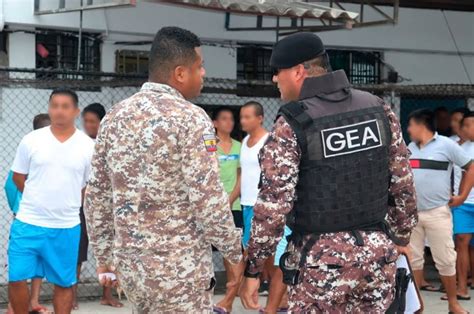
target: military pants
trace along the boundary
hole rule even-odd
[[[317,267],[303,267],[300,271],[300,284],[290,287],[289,298],[289,309],[291,313],[385,313],[392,302],[394,297],[396,266],[394,262],[386,263],[377,260],[366,263],[347,265],[321,265]]]
[[[121,260],[118,262],[117,269],[118,280],[122,289],[134,308],[134,314],[179,313],[212,313],[212,302],[213,288],[215,281],[209,279],[197,281],[192,278],[185,278],[179,279],[179,270],[171,268],[164,269],[152,264],[148,264],[144,261],[134,259],[128,260]]]

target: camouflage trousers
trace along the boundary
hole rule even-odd
[[[300,270],[300,284],[290,287],[289,298],[289,309],[291,313],[385,313],[392,302],[394,297],[396,266],[394,262],[386,264],[374,261],[364,264],[339,267],[335,265],[321,265],[317,267],[305,267]]]
[[[129,260],[120,260],[117,266],[117,274],[120,285],[128,299],[132,304],[134,308],[134,314],[179,313],[212,313],[212,298],[214,281],[208,280],[196,281],[188,278],[184,279],[176,279],[177,274],[170,269],[158,271],[156,265],[149,265],[133,258]]]

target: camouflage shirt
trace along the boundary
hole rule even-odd
[[[261,187],[257,202],[254,207],[254,217],[252,227],[252,235],[249,246],[250,273],[256,273],[262,270],[265,259],[274,254],[275,248],[283,233],[286,217],[292,208],[295,197],[295,190],[298,178],[299,166],[301,155],[296,136],[290,126],[283,117],[279,117],[266,143],[259,154],[262,173]],[[408,158],[409,153],[403,139],[399,122],[396,116],[389,106],[385,104],[384,109],[388,118],[392,135],[391,144],[389,149],[390,159],[391,186],[389,192],[395,202],[395,206],[390,208],[386,219],[392,232],[398,239],[397,244],[408,245],[411,231],[417,225],[417,215],[415,194],[412,173]],[[345,232],[323,234],[317,244],[313,246],[307,258],[307,265],[322,263],[322,254],[333,251],[337,244],[338,257],[345,257],[351,254],[355,244],[352,234]],[[391,246],[391,241],[382,233],[370,234],[362,232],[363,238],[368,247],[377,247],[381,245]]]
[[[235,228],[227,196],[220,181],[213,125],[204,110],[186,101],[180,93],[170,86],[149,82],[144,84],[139,92],[115,105],[102,122],[93,157],[91,177],[87,188],[85,204],[89,236],[98,265],[116,265],[120,259],[127,259],[133,255],[159,256],[163,258],[158,267],[164,270],[169,266],[178,271],[179,277],[184,280],[196,273],[212,275],[212,243],[231,263],[238,263],[241,258],[241,246],[239,230]]]

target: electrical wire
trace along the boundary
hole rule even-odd
[[[463,58],[461,54],[455,38],[451,28],[448,21],[447,17],[444,10],[441,10],[443,14],[446,24],[452,39],[456,49],[457,53],[459,57],[464,70],[470,84],[472,84],[472,81],[466,66]]]

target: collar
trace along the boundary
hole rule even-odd
[[[324,75],[316,77],[312,77],[306,78],[303,84],[300,94],[299,100],[301,100],[325,94],[330,94],[350,87],[350,84],[344,71],[342,70],[337,70],[333,72],[330,72]]]
[[[183,95],[176,89],[168,85],[159,83],[150,82],[146,82],[141,86],[141,91],[148,91],[146,90],[153,91],[159,93],[170,94],[171,96],[184,99]]]
[[[438,139],[438,132],[435,132],[432,138],[429,140],[428,141],[423,147],[425,147],[437,139]],[[419,143],[418,142],[417,145],[420,149],[421,147]]]

